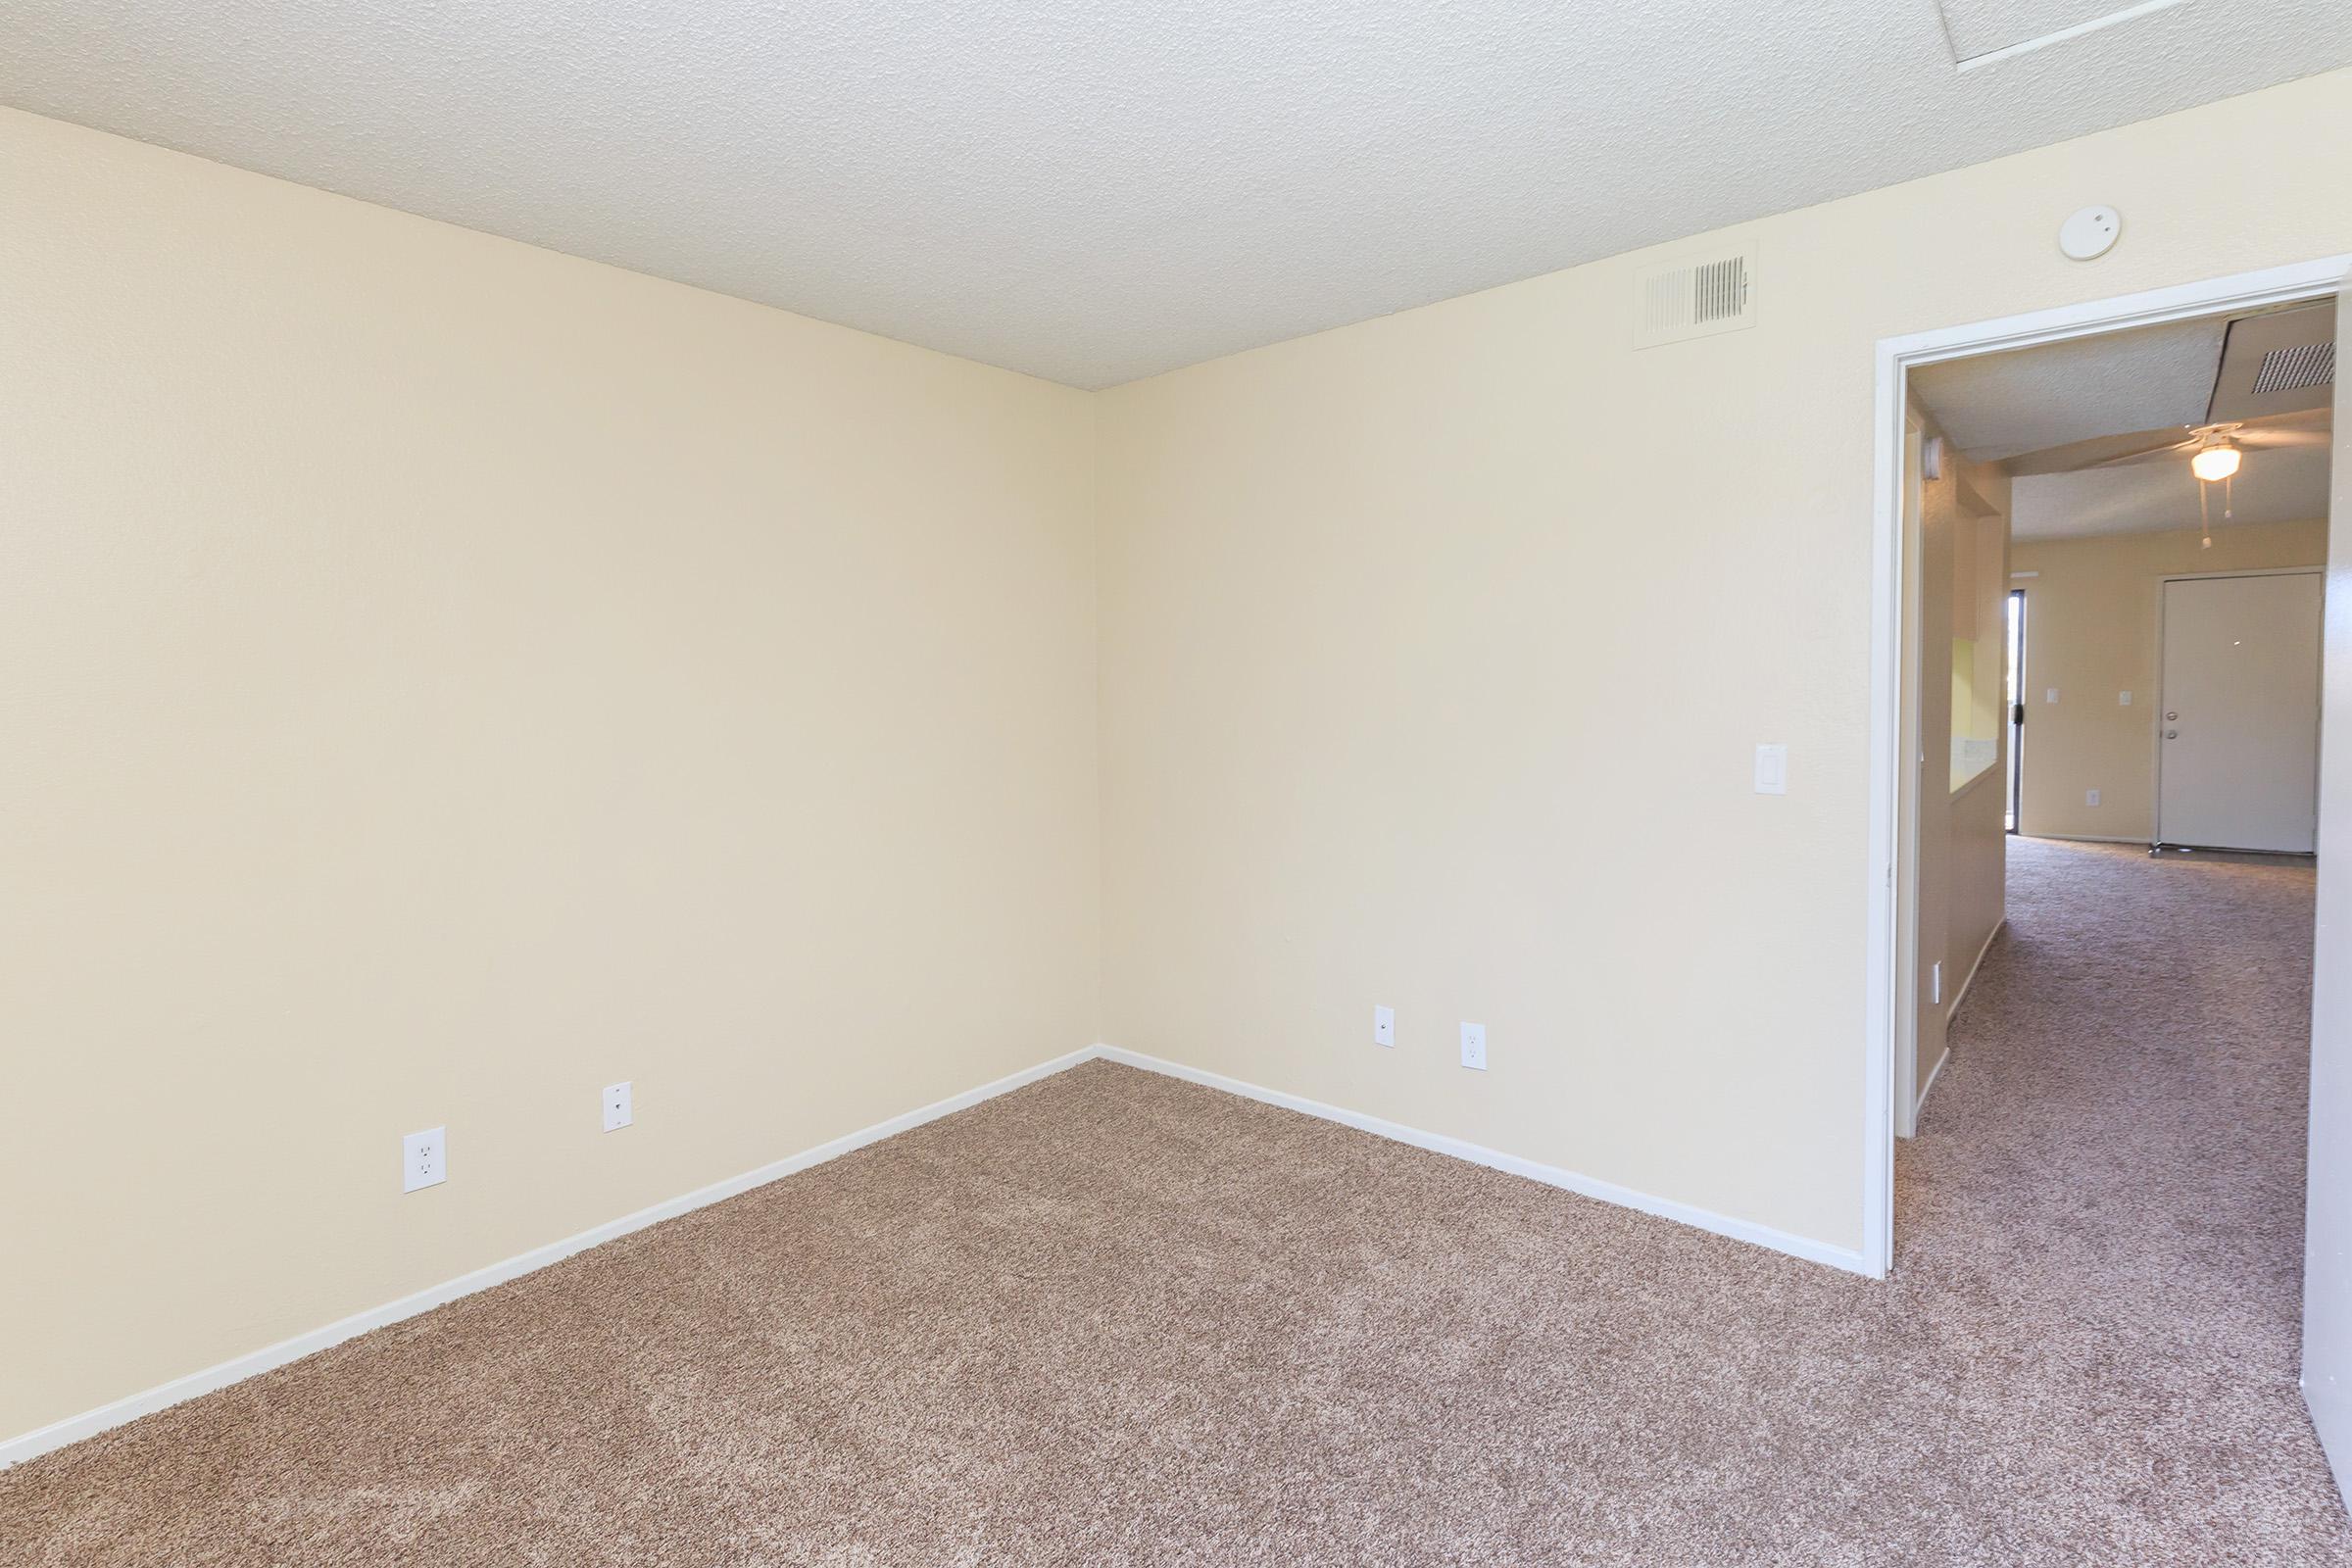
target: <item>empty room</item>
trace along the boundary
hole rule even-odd
[[[2352,274],[2352,12],[2334,0],[1728,0],[945,7],[15,0],[0,18],[0,1033],[14,1113],[0,1158],[0,1565],[408,1564],[2352,1565],[2352,543],[2334,365]]]

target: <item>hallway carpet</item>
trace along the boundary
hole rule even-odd
[[[1881,1285],[1143,1071],[1099,1062],[0,1475],[0,1563],[59,1565],[1144,1564],[2172,1565],[2352,1563],[2352,1539],[2294,1390],[2310,873],[2024,841],[2013,852],[2012,917],[1955,1028],[1958,1049],[1902,1161],[1898,1279]]]

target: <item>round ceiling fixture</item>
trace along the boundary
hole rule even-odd
[[[2120,236],[2121,220],[2119,212],[2111,206],[2087,206],[2066,219],[2059,232],[2059,247],[2068,258],[2078,261],[2088,261],[2104,255],[2114,246]]]
[[[2201,481],[2216,482],[2229,478],[2238,470],[2241,461],[2241,453],[2237,447],[2225,440],[2198,450],[2191,458],[2190,466],[2193,473]]]

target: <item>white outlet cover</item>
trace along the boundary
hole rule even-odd
[[[2101,792],[2095,788],[2085,791],[2085,803],[2087,807],[2095,808],[2101,806]]]
[[[2059,688],[2051,687],[2045,689],[2045,704],[2053,705],[2059,702]]]
[[[2130,690],[2119,691],[2119,706],[2128,707],[2132,705],[2132,695]]]
[[[607,1086],[602,1093],[603,1130],[609,1132],[627,1127],[633,1122],[633,1091],[631,1082],[626,1081]]]
[[[443,1183],[447,1178],[447,1140],[445,1127],[438,1127],[407,1135],[403,1141],[403,1192],[412,1192]]]
[[[1395,1044],[1395,1013],[1391,1006],[1377,1004],[1374,1010],[1373,1031],[1374,1044],[1392,1049]]]
[[[1460,1049],[1462,1065],[1466,1068],[1483,1071],[1487,1069],[1487,1054],[1486,1032],[1483,1024],[1464,1021],[1460,1025]]]

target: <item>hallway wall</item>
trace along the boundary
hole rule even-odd
[[[2011,549],[2011,571],[2036,573],[2014,581],[2028,596],[2026,711],[2021,831],[2034,835],[2149,843],[2154,833],[2154,784],[2160,714],[2160,606],[2165,575],[2326,564],[2328,523],[2322,519],[2218,528],[2207,551],[2194,527],[2076,539],[2017,542]],[[2096,788],[2099,806],[2086,805],[2086,791]],[[2050,687],[2059,688],[2058,704],[2044,701]],[[2118,702],[2125,690],[2133,694],[2130,707]]]
[[[1912,652],[1919,665],[1917,919],[1915,953],[1913,1114],[1947,1056],[1947,1031],[1972,969],[2002,919],[2005,876],[2007,731],[1997,701],[2004,672],[2010,476],[1996,466],[1967,462],[1948,446],[1941,477],[1927,480],[1914,453],[1907,456],[1917,499],[1921,599]],[[1914,400],[1911,411],[1925,438],[1942,434],[1933,416]],[[1962,711],[1963,695],[1996,699]],[[1910,1116],[1898,1114],[1898,1131],[1910,1132]]]

